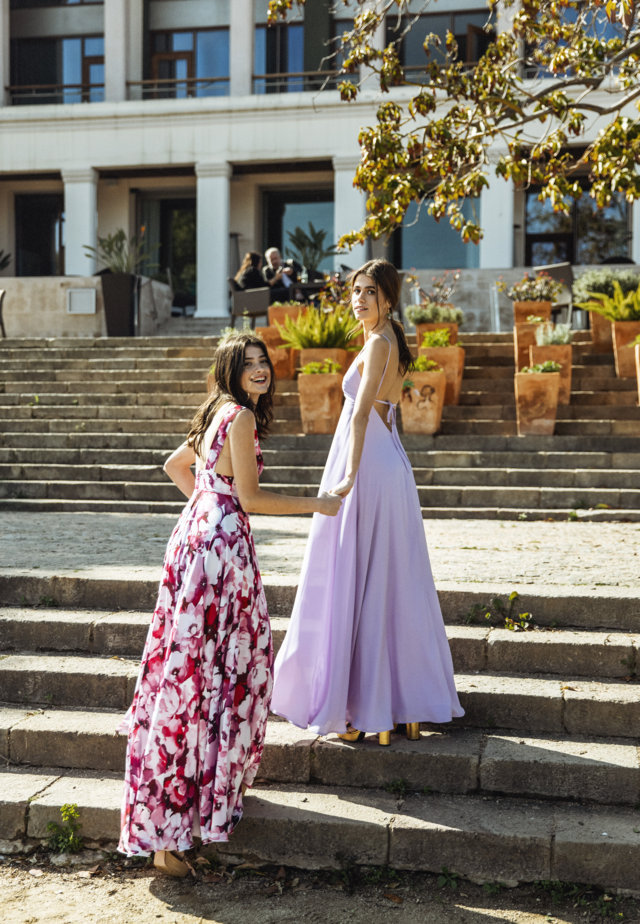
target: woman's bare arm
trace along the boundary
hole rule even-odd
[[[244,409],[237,414],[228,432],[228,438],[230,445],[232,470],[240,502],[245,511],[255,513],[289,515],[318,512],[330,516],[336,515],[340,508],[341,500],[337,496],[309,497],[300,497],[282,494],[262,489],[259,484],[257,464],[254,447],[254,437],[255,419],[250,410]]]
[[[195,477],[191,469],[196,460],[195,450],[187,443],[185,442],[168,457],[163,466],[164,470],[171,479],[182,492],[189,498],[193,492],[195,484]]]
[[[380,337],[375,337],[363,353],[364,363],[360,386],[356,398],[350,428],[348,457],[344,479],[337,486],[330,488],[332,492],[344,497],[351,491],[360,463],[369,416],[383,376],[390,349],[388,342]]]

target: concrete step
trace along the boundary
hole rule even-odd
[[[306,868],[344,868],[345,857],[353,864],[440,872],[443,867],[474,880],[494,882],[545,881],[586,882],[605,887],[636,890],[640,848],[635,814],[624,808],[608,807],[594,808],[586,816],[582,807],[570,803],[472,796],[414,794],[402,799],[381,789],[367,791],[346,787],[330,792],[318,785],[287,786],[254,787],[246,796],[243,820],[228,845],[217,845],[213,855],[245,855],[251,859]],[[60,819],[60,805],[70,802],[78,806],[83,834],[88,842],[113,846],[118,839],[122,782],[120,775],[41,768],[34,770],[2,771],[3,810],[0,837],[32,845],[48,838],[47,824]]]
[[[523,739],[504,730],[495,732],[444,726],[423,726],[419,741],[409,742],[401,735],[393,735],[391,747],[380,748],[373,734],[357,744],[343,742],[335,735],[319,737],[280,720],[268,722],[264,752],[258,776],[260,782],[383,789],[393,781],[403,794],[414,792],[502,795],[554,800],[571,799],[603,805],[635,806],[640,798],[640,763],[637,747],[623,739],[595,739],[571,736],[562,737],[530,736]],[[0,755],[13,766],[48,767],[54,765],[63,769],[124,773],[127,736],[114,733],[124,713],[47,708],[30,712],[0,705]]]
[[[602,630],[548,629],[538,628],[523,632],[485,625],[462,625],[453,623],[446,627],[456,671],[569,676],[597,679],[628,679],[640,673],[640,635]],[[134,658],[140,657],[149,626],[150,612],[132,611],[115,613],[95,610],[33,609],[20,607],[0,609],[0,652],[39,651]],[[272,616],[274,650],[278,650],[288,626],[287,616]]]
[[[146,612],[148,620],[155,605],[158,586],[157,580],[142,579],[138,574],[132,573],[117,577],[39,572],[18,573],[0,570],[0,599],[3,607],[37,608],[38,615],[53,607],[52,617],[64,616],[64,610],[99,610],[96,620],[105,616],[112,619],[121,609],[125,614]],[[518,588],[520,592],[518,607],[532,614],[536,625],[554,628],[591,629],[606,629],[615,632],[638,632],[640,612],[637,596],[604,588],[599,592],[582,593],[575,586],[551,587],[526,586]],[[473,615],[472,609],[478,605],[483,606],[495,596],[507,599],[514,588],[510,585],[478,584],[473,586],[446,583],[438,586],[438,594],[445,622],[451,625],[466,625]],[[269,612],[274,616],[289,613],[293,605],[297,587],[296,580],[268,574],[263,579]],[[113,609],[104,611],[105,602]]]

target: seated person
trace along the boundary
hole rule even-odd
[[[265,252],[266,265],[263,270],[264,279],[271,288],[270,302],[279,301],[291,301],[299,298],[300,294],[295,284],[297,280],[296,267],[289,262],[283,262],[278,248],[272,247]]]
[[[241,265],[234,279],[243,290],[261,288],[265,287],[265,279],[261,271],[262,261],[261,253],[256,252],[247,252],[244,257]]]

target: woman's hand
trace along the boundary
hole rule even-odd
[[[331,493],[344,498],[349,494],[353,487],[355,480],[355,476],[347,476],[338,484],[330,489]]]
[[[327,516],[336,516],[340,509],[343,499],[333,492],[322,492],[318,497],[319,507],[318,512]]]

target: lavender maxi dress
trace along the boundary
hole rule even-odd
[[[464,714],[455,689],[452,661],[430,565],[417,489],[409,461],[396,431],[395,406],[389,405],[387,426],[375,408],[371,410],[359,469],[353,487],[335,518],[314,515],[288,632],[276,660],[272,711],[317,734],[346,731],[346,724],[370,733],[391,729],[395,723],[423,721],[441,723]],[[345,476],[351,419],[361,376],[355,360],[342,381],[345,401],[323,475],[321,491],[338,484]]]

